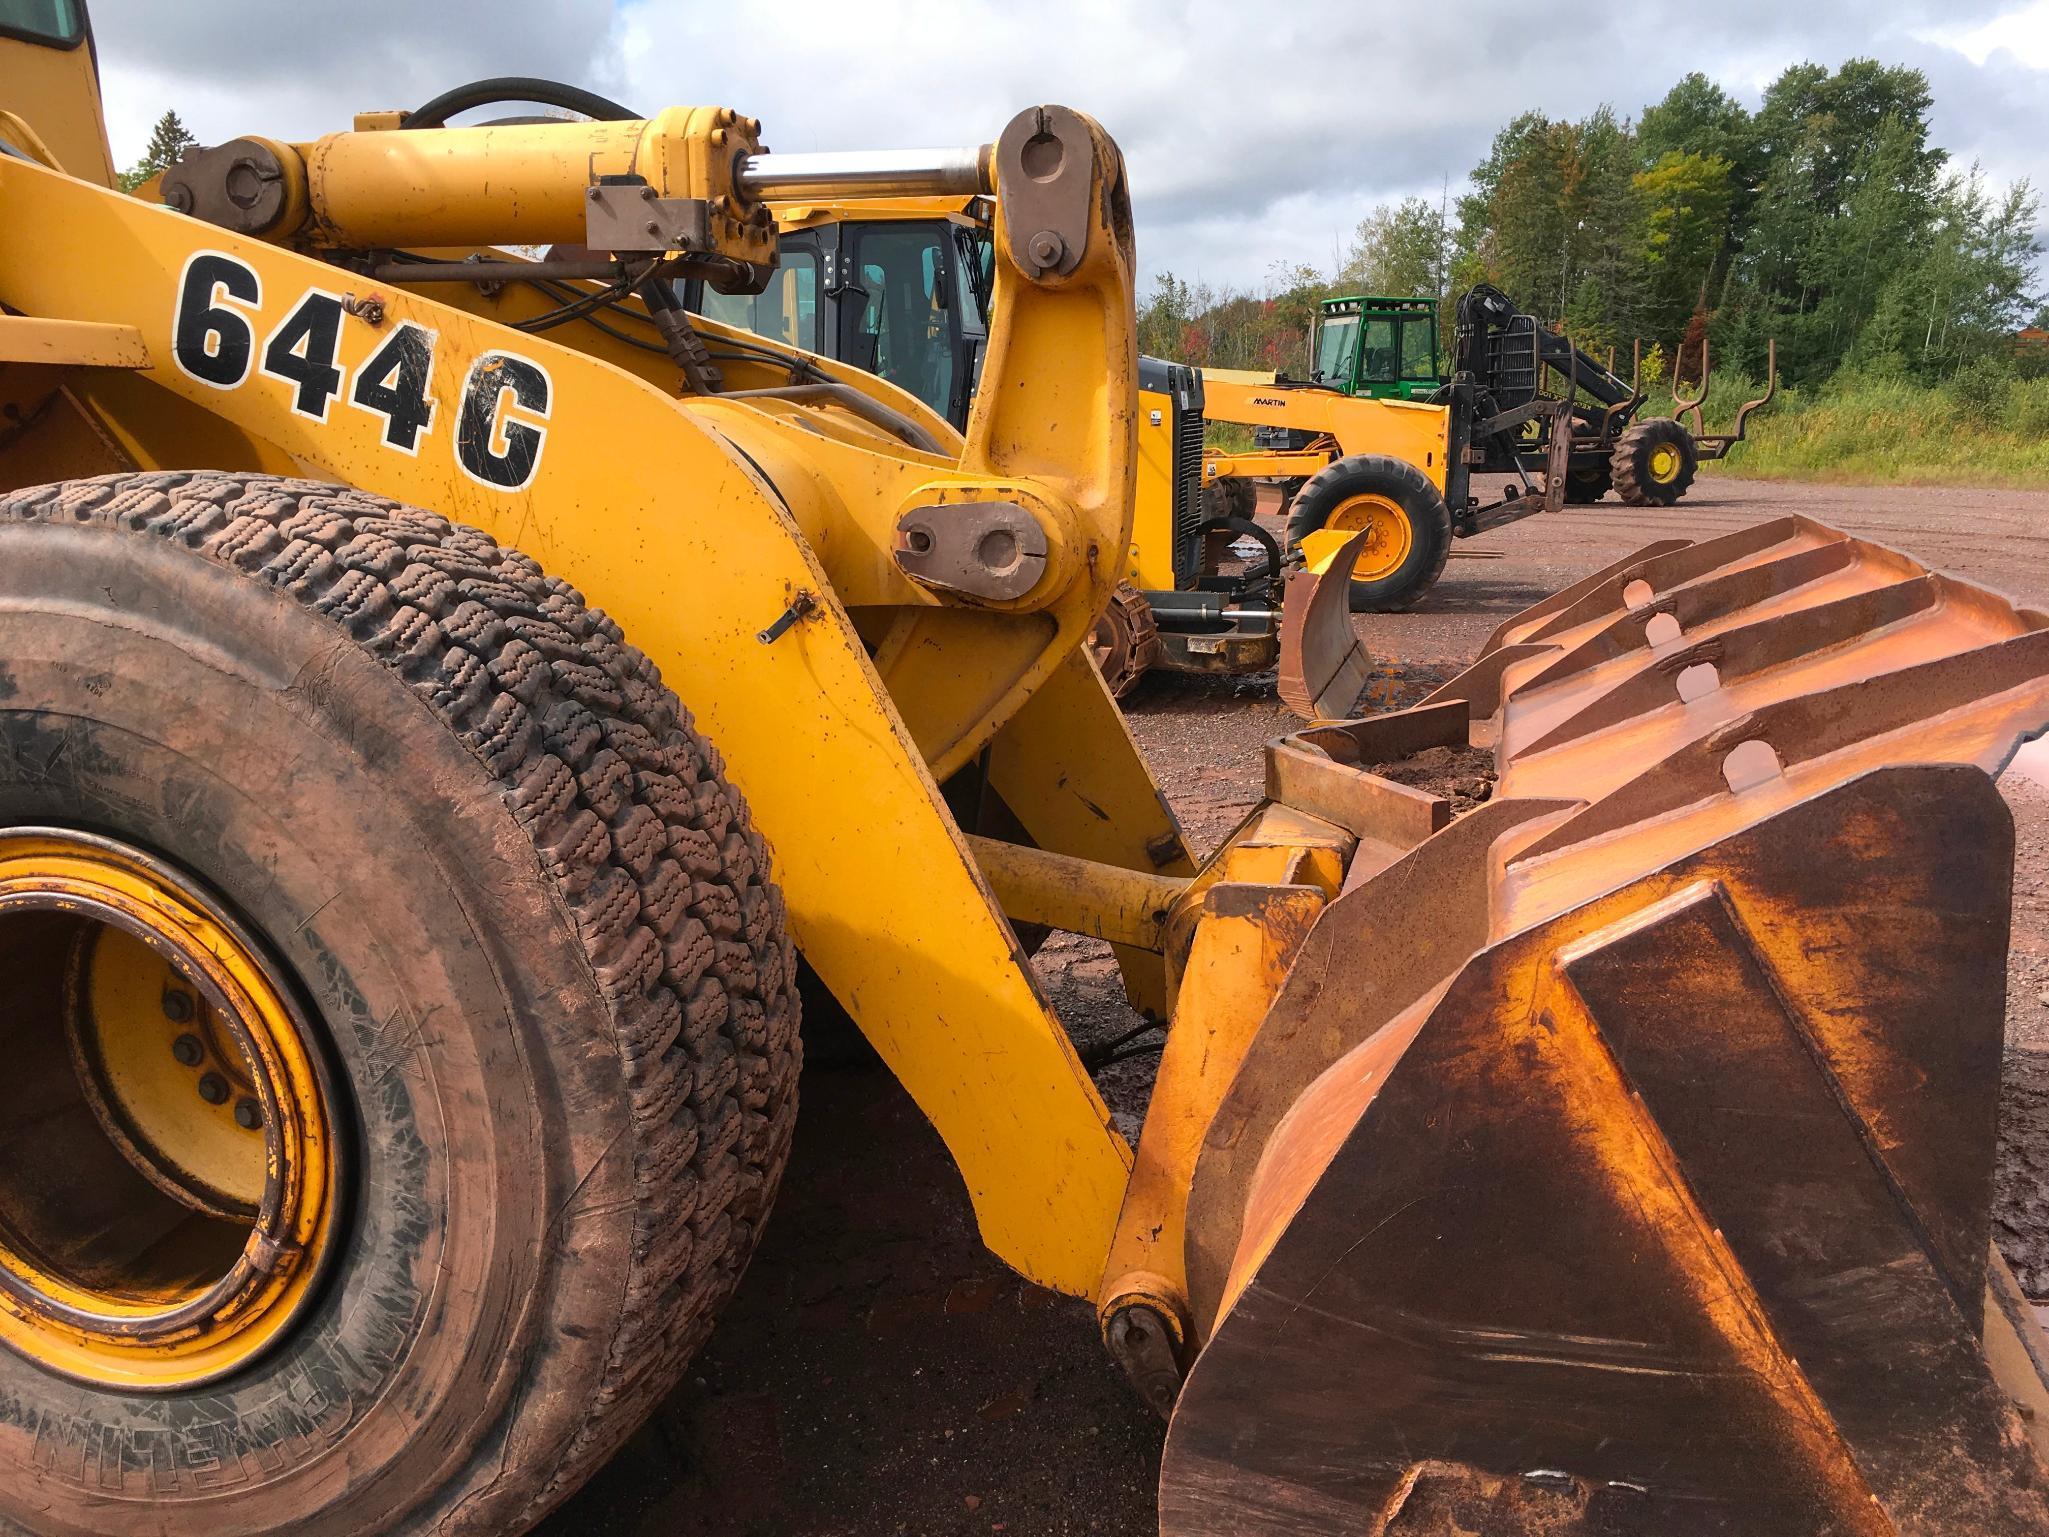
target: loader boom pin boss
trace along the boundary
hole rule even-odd
[[[1644,550],[1507,622],[1471,668],[1414,710],[1316,727],[1266,747],[1267,799],[1206,859],[1187,848],[1083,645],[1124,568],[1139,392],[1125,167],[1091,118],[1041,105],[965,153],[780,159],[735,109],[467,128],[392,112],[305,144],[253,137],[188,155],[146,201],[112,191],[83,8],[0,0],[0,1152],[0,1530],[75,1534],[522,1532],[569,1495],[679,1380],[769,1220],[797,1109],[799,967],[853,1019],[945,1140],[990,1249],[1033,1281],[1094,1302],[1106,1347],[1169,1423],[1159,1502],[1164,1537],[1365,1532],[2049,1532],[2043,1382],[2026,1307],[1988,1244],[2012,837],[1990,776],[2049,719],[2049,619],[1803,519]],[[961,191],[996,197],[986,368],[965,429],[872,375],[692,314],[678,285],[760,292],[778,260],[767,192]],[[1129,999],[1171,1026],[1137,1146],[1120,1137],[1023,956],[1024,923],[1107,940]],[[1369,768],[1447,742],[1494,751],[1500,794],[1466,816]]]

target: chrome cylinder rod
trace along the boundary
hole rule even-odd
[[[869,152],[767,153],[746,157],[737,179],[741,188],[757,198],[784,202],[853,195],[874,197],[969,196],[992,191],[993,146]]]

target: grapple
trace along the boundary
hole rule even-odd
[[[1346,1533],[2049,1533],[2049,1416],[2031,1316],[1989,1243],[2014,834],[1993,777],[2021,742],[2049,726],[2049,618],[1807,519],[1787,518],[1703,542],[1659,542],[1504,623],[1469,669],[1413,710],[1312,729],[1269,746],[1270,794],[1360,834],[1342,890],[1309,928],[1195,1153],[1185,1237],[1188,1326],[1198,1350],[1173,1411],[1162,1480],[1161,1530],[1170,1537]],[[1492,748],[1498,778],[1490,800],[1454,820],[1444,802],[1368,771],[1431,746]]]

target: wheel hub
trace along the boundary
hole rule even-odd
[[[141,852],[88,834],[24,828],[0,833],[0,1037],[16,1070],[0,1088],[0,1341],[46,1368],[94,1384],[135,1391],[189,1387],[242,1367],[282,1335],[308,1299],[331,1240],[337,1181],[331,1100],[319,1050],[275,968],[233,920],[182,876]]]
[[[1371,493],[1351,497],[1332,510],[1322,528],[1349,534],[1365,530],[1369,538],[1359,552],[1352,571],[1352,580],[1364,582],[1382,579],[1398,571],[1412,550],[1413,536],[1408,517],[1396,501]]]
[[[1648,466],[1650,477],[1659,484],[1669,484],[1678,477],[1682,460],[1677,448],[1669,444],[1658,444],[1651,452]]]

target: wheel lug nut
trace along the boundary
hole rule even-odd
[[[238,1125],[247,1130],[256,1130],[262,1126],[262,1115],[260,1107],[253,1099],[245,1097],[238,1100],[234,1110],[234,1116]]]
[[[193,999],[186,993],[175,988],[166,990],[162,996],[161,1005],[164,1015],[174,1023],[183,1023],[193,1016]]]
[[[178,1035],[172,1044],[172,1052],[175,1059],[182,1065],[189,1067],[197,1067],[204,1059],[204,1047],[198,1037],[189,1033]]]
[[[218,1073],[208,1072],[201,1076],[198,1083],[198,1091],[202,1099],[213,1105],[219,1105],[225,1102],[230,1094],[227,1083]]]

